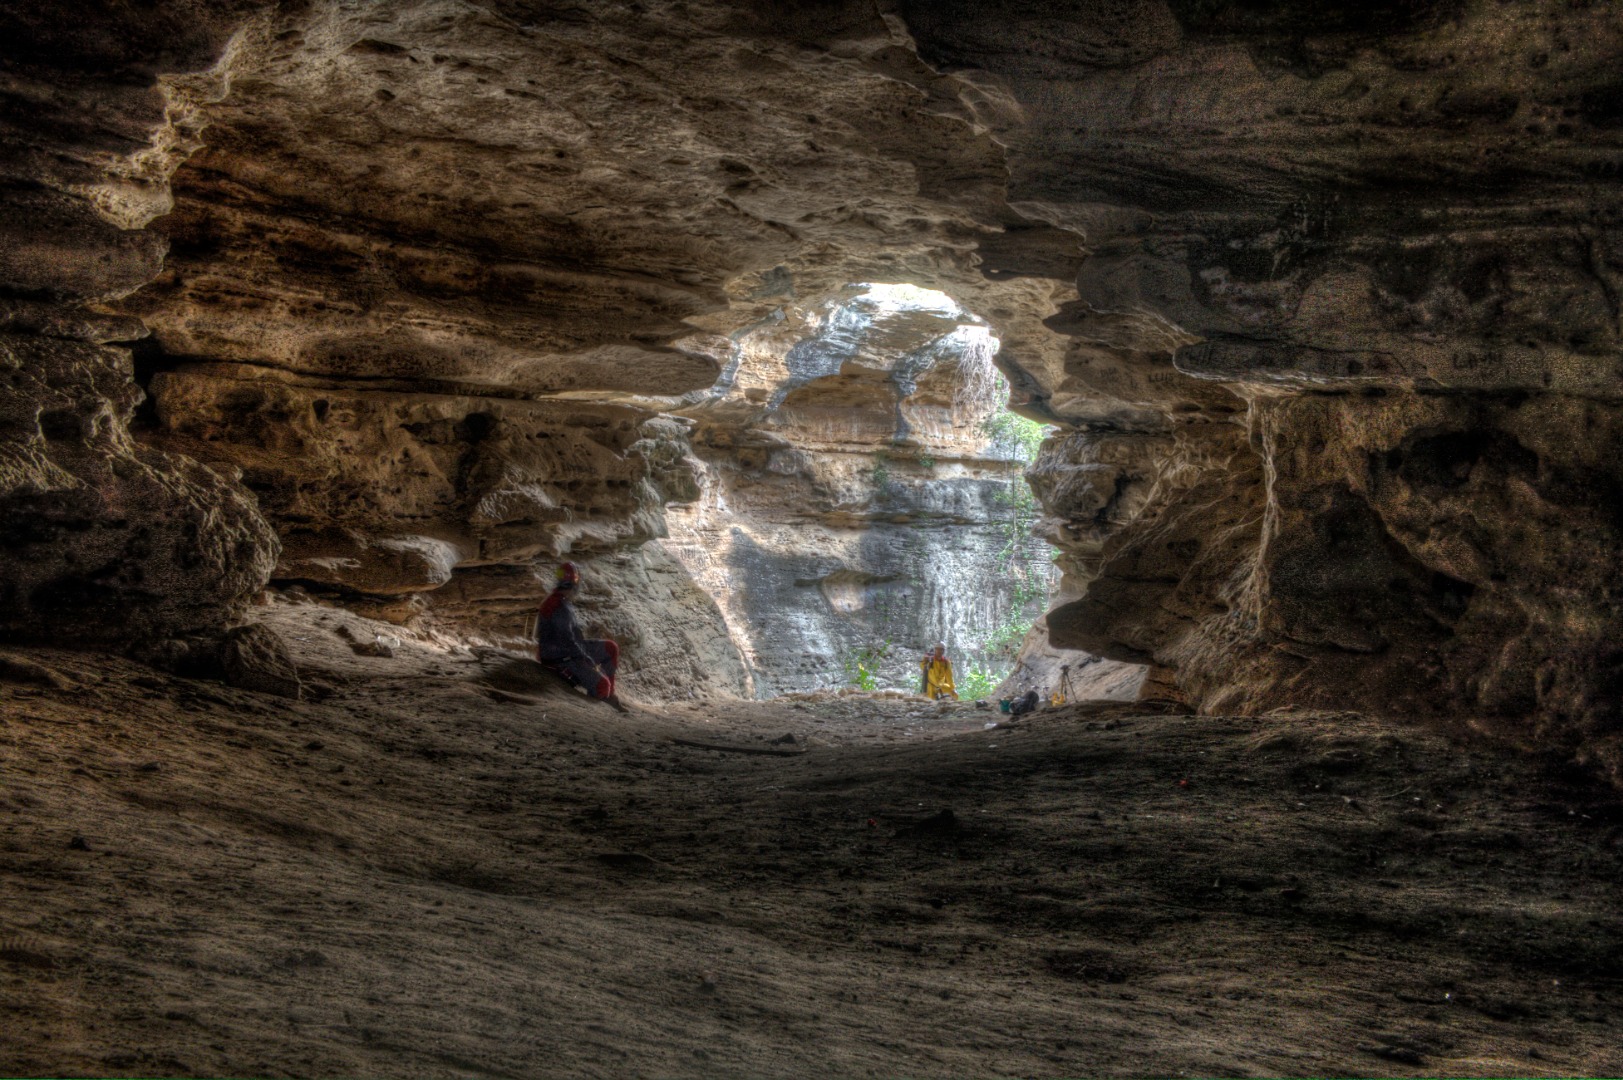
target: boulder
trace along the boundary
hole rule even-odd
[[[303,697],[303,686],[296,666],[285,641],[272,629],[261,624],[249,624],[233,628],[226,633],[221,649],[221,663],[226,684],[239,688],[297,700]]]

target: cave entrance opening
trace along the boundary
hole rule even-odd
[[[1034,533],[1041,511],[1024,477],[1046,432],[1042,425],[1009,410],[1009,384],[995,364],[1000,343],[989,324],[943,292],[909,283],[856,282],[816,301],[783,305],[767,319],[734,335],[732,360],[718,386],[680,411],[693,423],[692,446],[703,467],[700,498],[668,509],[669,547],[719,605],[760,697],[839,688],[917,692],[921,657],[939,640],[956,663],[960,696],[986,698],[1016,670],[1024,642],[1058,586],[1052,548]]]

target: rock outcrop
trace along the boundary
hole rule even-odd
[[[217,626],[251,593],[262,586],[275,557],[276,539],[248,496],[220,474],[186,458],[133,443],[127,427],[140,393],[131,381],[127,351],[44,334],[0,336],[0,375],[7,384],[0,408],[0,546],[0,638],[110,643]]]
[[[231,92],[209,108],[206,145],[191,156],[161,227],[170,249],[159,279],[121,303],[154,333],[140,360],[154,407],[149,443],[242,473],[285,545],[273,580],[326,592],[375,615],[405,621],[427,613],[497,640],[516,642],[553,559],[586,561],[588,580],[668,575],[673,565],[651,542],[664,533],[664,504],[700,496],[684,430],[657,415],[727,378],[732,332],[867,278],[976,280],[972,237],[988,229],[965,206],[996,207],[997,149],[935,85],[939,78],[907,50],[904,30],[870,12],[835,33],[849,42],[830,51],[826,25],[723,4],[564,16],[548,7],[424,3],[254,11],[235,40]],[[626,589],[607,589],[595,616],[629,640],[628,670],[691,669],[704,675],[649,677],[665,695],[743,689],[740,661],[712,649],[721,616],[714,601],[691,584],[659,592],[663,615]],[[921,166],[950,159],[957,175],[936,200],[918,200]],[[1003,291],[1046,312],[1046,286],[1012,285]],[[717,86],[692,81],[699,69],[715,70]]]
[[[1055,441],[1035,472],[1080,597],[1049,616],[1056,642],[1174,668],[1180,686],[1208,711],[1316,704],[1471,717],[1618,768],[1616,527],[1607,465],[1619,389],[1620,138],[1616,68],[1623,28],[1601,4],[1422,4],[1320,13],[1283,4],[1265,13],[1242,5],[1121,5],[1135,15],[1061,41],[1049,16],[960,23],[955,7],[910,13],[925,56],[987,70],[1028,108],[1009,127],[1012,204],[1086,234],[1091,252],[1077,276],[1079,300],[1049,325],[1076,338],[1061,367],[1029,370],[1048,406],[1079,429]]]
[[[428,615],[466,635],[521,646],[539,599],[551,588],[551,568],[566,555],[584,565],[588,579],[583,614],[596,631],[620,639],[627,668],[626,690],[660,698],[744,691],[747,679],[716,607],[652,541],[665,534],[664,506],[697,495],[696,469],[680,423],[629,405],[374,389],[333,379],[311,379],[253,364],[189,364],[153,377],[157,424],[150,441],[237,473],[281,533],[283,555],[270,575],[277,585],[300,585],[376,617],[404,623]]]
[[[226,634],[220,650],[220,663],[224,681],[229,685],[266,694],[295,699],[303,697],[303,684],[285,641],[270,626],[254,623],[234,628]]]
[[[133,382],[130,353],[114,344],[146,336],[138,320],[97,312],[90,305],[129,294],[159,273],[166,242],[144,225],[169,207],[167,180],[193,143],[202,106],[225,92],[239,15],[223,6],[176,4],[159,14],[106,7],[80,20],[47,10],[9,8],[0,18],[7,106],[0,115],[0,376],[5,382],[0,415],[0,638],[106,644],[220,627],[261,587],[276,556],[276,536],[230,476],[134,442],[129,426],[142,394]]]
[[[786,308],[783,317],[739,336],[726,381],[678,410],[694,422],[693,451],[704,464],[702,498],[670,511],[671,547],[702,586],[717,596],[763,696],[852,683],[918,689],[917,658],[941,640],[958,663],[961,679],[972,663],[1006,671],[1008,660],[994,654],[1000,629],[1010,653],[1052,590],[1048,553],[1026,533],[1018,505],[1020,464],[989,428],[1007,393],[993,363],[998,344],[984,321],[940,293],[909,287],[857,285],[819,306]]]
[[[1616,468],[1623,263],[1623,28],[1609,4],[1562,0],[1448,0],[1339,7],[1186,0],[1093,0],[1075,5],[843,0],[791,7],[745,2],[556,5],[545,0],[276,5],[237,1],[166,6],[160,15],[97,4],[71,22],[7,5],[1,279],[14,384],[0,485],[9,524],[53,496],[63,532],[10,549],[0,572],[19,634],[76,635],[45,617],[56,595],[97,595],[154,629],[220,621],[270,572],[408,615],[428,604],[510,633],[536,560],[566,553],[657,576],[677,565],[657,547],[666,502],[700,505],[735,478],[820,526],[934,521],[948,537],[986,469],[931,442],[949,410],[929,374],[897,396],[900,354],[877,366],[797,347],[806,320],[866,281],[939,288],[985,320],[1021,409],[1059,428],[1032,474],[1067,575],[1050,642],[1153,666],[1208,711],[1323,703],[1477,719],[1531,743],[1619,766]],[[792,572],[841,601],[886,591],[884,563],[846,553]],[[842,450],[889,438],[923,483],[891,506]],[[709,627],[677,648],[696,661],[731,613],[683,585],[679,623]],[[119,347],[151,328],[133,372],[157,407],[137,413]],[[175,570],[175,537],[196,534],[200,563]],[[752,373],[751,348],[786,366]],[[280,555],[250,492],[288,545]]]

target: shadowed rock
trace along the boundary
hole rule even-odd
[[[264,625],[250,624],[228,630],[221,647],[221,664],[225,681],[231,686],[277,696],[298,699],[303,696],[303,687],[295,664],[285,643],[275,631]]]
[[[1066,577],[1050,643],[1159,667],[1205,711],[1335,701],[1406,713],[1467,715],[1614,767],[1619,758],[1615,486],[1623,273],[1623,110],[1615,73],[1623,31],[1608,5],[1536,0],[1347,7],[1137,0],[1079,5],[833,2],[790,13],[747,2],[639,6],[403,3],[364,12],[324,0],[315,4],[195,3],[159,14],[95,5],[69,26],[12,6],[0,224],[9,398],[0,440],[2,636],[85,640],[219,628],[271,573],[403,620],[435,617],[515,641],[544,563],[568,555],[603,567],[595,617],[622,632],[660,695],[747,688],[751,660],[732,611],[658,548],[667,505],[708,498],[680,412],[746,504],[755,491],[882,539],[883,525],[967,528],[973,484],[887,502],[830,466],[834,446],[889,440],[916,461],[946,447],[950,381],[898,362],[908,349],[799,349],[803,320],[859,281],[938,287],[985,320],[1022,410],[1060,427],[1032,473]],[[895,573],[893,550],[796,569],[834,607]],[[136,372],[113,346],[151,328]],[[744,437],[753,409],[780,412],[778,428]],[[137,415],[136,375],[157,401]]]

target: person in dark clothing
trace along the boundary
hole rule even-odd
[[[618,710],[627,711],[616,694],[614,679],[619,657],[618,644],[610,639],[584,639],[570,600],[580,580],[580,571],[571,561],[558,567],[556,588],[544,599],[539,608],[536,632],[538,661],[593,697],[605,701]]]
[[[1011,704],[1009,711],[1012,716],[1020,716],[1036,710],[1040,699],[1037,689],[1032,689]]]

